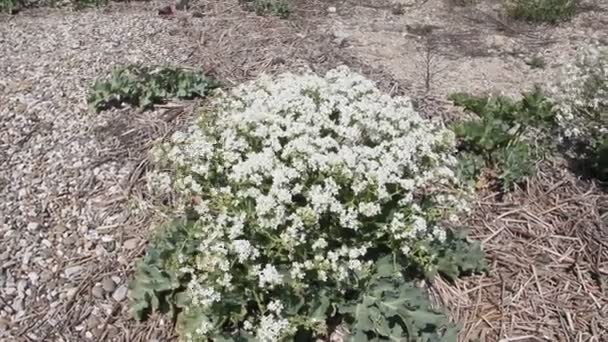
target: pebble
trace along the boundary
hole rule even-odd
[[[20,296],[22,296],[26,293],[25,292],[27,285],[27,281],[23,279],[22,279],[18,281],[17,286],[17,291]]]
[[[91,291],[93,296],[100,299],[104,298],[104,290],[101,285],[98,284],[94,286]]]
[[[124,242],[123,247],[128,250],[132,250],[136,248],[137,248],[139,240],[135,238],[131,239],[130,239]]]
[[[9,327],[9,322],[1,318],[0,319],[0,331],[7,331]]]
[[[14,299],[12,304],[12,308],[18,312],[23,311],[24,305],[23,301],[24,302],[23,298],[19,298],[19,297]]]
[[[127,298],[128,287],[126,285],[122,285],[113,293],[112,297],[115,301],[120,302]]]
[[[70,246],[76,243],[77,239],[77,237],[73,235],[68,235],[70,236],[65,237],[63,241],[66,246]]]
[[[32,231],[34,231],[38,229],[39,225],[39,223],[35,222],[30,222],[27,226],[27,230]]]
[[[327,10],[329,13],[336,13],[337,11],[336,7],[332,6],[330,7],[328,7]]]
[[[38,281],[39,277],[39,275],[35,272],[31,272],[29,273],[28,274],[28,278],[32,284],[36,285]]]
[[[78,290],[77,286],[72,288],[69,288],[66,293],[66,297],[69,298],[73,298],[76,294]]]
[[[51,280],[53,276],[52,272],[47,270],[46,270],[42,272],[40,276],[40,281],[44,283],[45,283]]]
[[[104,277],[102,280],[101,285],[103,289],[104,290],[109,293],[113,292],[116,289],[116,285],[112,278],[108,277]]]
[[[65,276],[68,278],[72,277],[72,276],[76,275],[81,272],[83,267],[81,266],[73,266],[66,268],[64,271]]]

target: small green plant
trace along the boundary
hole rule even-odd
[[[280,18],[285,19],[289,17],[291,13],[291,9],[289,3],[285,0],[254,0],[254,11],[259,15],[268,15],[268,14],[276,16]]]
[[[531,22],[541,22],[554,24],[571,19],[575,14],[578,0],[513,0],[506,2],[507,11],[514,19],[523,20]]]
[[[0,0],[0,12],[8,13],[9,14],[13,14],[14,12],[17,8],[18,4],[16,0]]]
[[[456,6],[463,7],[473,6],[479,2],[479,0],[448,0],[449,3]]]
[[[545,59],[541,56],[534,56],[532,57],[526,61],[526,64],[530,66],[531,68],[536,69],[544,69],[546,65]]]
[[[453,129],[460,143],[460,155],[461,165],[458,173],[466,179],[475,180],[484,167],[494,171],[504,190],[508,190],[515,184],[533,174],[536,161],[539,157],[542,148],[538,142],[545,135],[538,135],[537,131],[551,127],[554,116],[551,103],[537,86],[532,92],[523,94],[523,100],[515,101],[507,97],[501,96],[478,97],[460,93],[451,95],[450,98],[455,104],[476,115],[475,118],[455,123]]]
[[[288,0],[239,0],[240,3],[247,9],[254,12],[259,15],[264,16],[269,15],[273,15],[283,19],[287,19],[291,14],[291,7]]]
[[[72,0],[72,6],[76,9],[82,9],[100,7],[108,5],[108,4],[110,0]]]
[[[99,79],[94,84],[88,102],[91,107],[98,111],[127,104],[148,108],[156,104],[162,103],[172,98],[189,99],[206,96],[209,91],[218,86],[217,82],[204,76],[203,73],[169,67],[148,67],[137,65],[115,67],[109,78]]]

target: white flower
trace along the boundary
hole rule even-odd
[[[213,328],[213,324],[207,320],[203,320],[200,324],[195,330],[196,334],[200,335],[204,335],[208,333]]]
[[[251,322],[247,320],[246,319],[243,323],[243,329],[247,331],[251,331],[253,328],[253,326]]]
[[[323,238],[319,238],[312,246],[313,250],[322,249],[326,248],[328,244],[327,245],[327,241]]]
[[[259,255],[259,251],[251,245],[250,241],[244,240],[233,240],[232,243],[232,247],[234,251],[237,255],[239,262],[243,263],[250,258],[255,259]]]
[[[441,243],[445,242],[447,238],[447,235],[445,230],[438,227],[437,226],[435,230],[433,230],[433,234],[437,241]]]
[[[305,274],[304,273],[302,269],[303,269],[303,265],[301,264],[302,263],[294,262],[290,271],[290,274],[292,278],[300,280],[304,279]]]
[[[189,290],[192,295],[192,301],[194,305],[208,306],[215,302],[220,301],[221,297],[220,293],[214,289],[210,287],[204,287],[199,284],[197,278],[193,277],[187,286]]]
[[[359,212],[363,215],[368,217],[372,217],[379,214],[381,210],[380,205],[377,203],[369,203],[363,202],[359,204]]]
[[[427,223],[426,220],[422,217],[418,216],[414,216],[411,228],[415,235],[422,234],[426,231],[427,227]]]
[[[280,314],[282,311],[284,307],[282,303],[281,302],[277,300],[273,300],[267,305],[267,309],[272,312],[276,314]]]
[[[258,341],[265,342],[274,342],[279,341],[282,333],[286,330],[289,325],[288,319],[281,319],[276,317],[275,315],[270,314],[262,317],[260,322],[259,327],[256,332],[256,336]]]
[[[265,287],[269,287],[271,288],[282,283],[282,276],[278,272],[274,266],[266,263],[265,268],[260,271],[258,275],[259,279],[259,286],[263,288]]]

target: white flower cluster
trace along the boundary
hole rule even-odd
[[[607,115],[608,109],[608,48],[597,45],[593,45],[581,53],[576,63],[565,67],[563,78],[560,83],[553,87],[553,94],[558,110],[557,119],[562,132],[562,139],[589,139],[595,136],[608,136],[608,119]]]
[[[461,204],[454,173],[453,136],[450,131],[421,118],[413,109],[408,98],[393,98],[380,92],[372,82],[343,66],[320,77],[313,74],[284,74],[275,78],[265,77],[238,87],[229,94],[221,94],[211,113],[204,113],[187,132],[175,134],[171,142],[160,147],[156,152],[157,159],[173,169],[171,185],[198,214],[193,234],[200,242],[196,258],[178,258],[183,271],[193,274],[189,291],[195,305],[209,306],[221,302],[223,294],[246,288],[254,294],[259,307],[257,317],[249,317],[241,326],[262,341],[278,341],[295,328],[283,311],[283,303],[273,297],[277,292],[304,291],[313,283],[324,282],[346,289],[350,278],[366,274],[375,260],[369,250],[383,248],[406,257],[419,241],[442,241],[446,234],[437,223]],[[168,183],[165,175],[160,175],[158,183],[165,187]]]

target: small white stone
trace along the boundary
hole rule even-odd
[[[336,7],[332,6],[330,7],[328,7],[327,10],[329,13],[336,13],[337,10]]]
[[[131,239],[130,239],[124,242],[123,247],[128,250],[132,250],[136,248],[137,248],[139,240],[135,238]]]
[[[17,311],[23,311],[23,305],[24,303],[23,298],[17,298],[15,299],[14,299],[12,304],[12,308]]]
[[[100,299],[104,297],[104,291],[100,284],[98,284],[94,286],[91,291],[94,297],[99,298],[101,298]]]
[[[27,285],[27,281],[23,279],[22,279],[18,281],[17,286],[17,291],[20,296],[22,296],[26,293],[25,292]]]
[[[82,266],[73,266],[65,269],[64,272],[65,276],[69,278],[81,272],[82,268]]]
[[[73,298],[78,290],[79,289],[75,287],[73,288],[69,288],[66,292],[66,297],[69,298]]]
[[[31,272],[28,274],[28,278],[33,285],[37,284],[39,277],[39,275],[35,272]]]
[[[115,301],[120,302],[126,299],[127,295],[128,289],[126,285],[122,285],[113,293],[112,297]]]
[[[29,224],[28,222],[27,229],[30,231],[34,231],[38,229],[39,225],[39,223],[35,222],[30,222]]]
[[[110,242],[114,240],[112,236],[110,235],[104,235],[101,237],[101,241],[104,242]]]
[[[101,286],[105,291],[110,293],[114,291],[116,289],[116,285],[114,281],[109,277],[105,277],[102,279]]]

